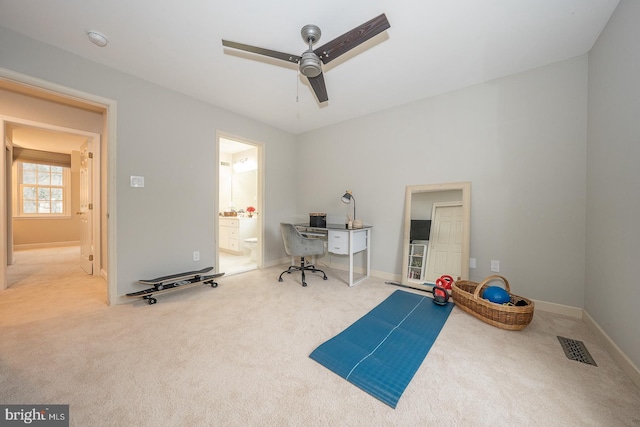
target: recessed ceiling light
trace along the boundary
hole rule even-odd
[[[100,47],[105,47],[108,43],[108,39],[102,34],[98,32],[94,31],[87,31],[87,35],[90,41],[96,45]]]

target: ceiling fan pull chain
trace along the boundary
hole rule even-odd
[[[300,73],[299,68],[296,74],[296,118],[300,120],[300,112],[299,93],[300,77]]]

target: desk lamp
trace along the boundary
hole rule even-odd
[[[343,195],[341,199],[343,203],[348,204],[349,204],[352,199],[353,201],[354,207],[354,211],[352,220],[354,220],[355,222],[356,216],[356,209],[355,198],[350,190],[346,190],[345,194]]]

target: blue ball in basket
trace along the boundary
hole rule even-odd
[[[482,298],[486,299],[493,303],[502,304],[510,302],[510,296],[508,292],[504,289],[498,286],[488,286],[483,292]]]

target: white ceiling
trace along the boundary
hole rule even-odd
[[[30,149],[64,153],[71,154],[72,151],[80,151],[82,144],[88,140],[87,136],[45,129],[26,125],[10,123],[8,126],[12,136],[12,143],[17,146]]]
[[[105,0],[61,1],[39,0],[0,0],[0,25],[89,59],[293,133],[299,133],[583,54],[589,51],[617,5],[617,0],[329,0],[310,2],[295,0],[250,0],[233,2],[226,0]],[[304,77],[299,76],[295,64],[222,48],[221,39],[228,40],[298,55],[306,49],[299,32],[303,25],[313,23],[322,29],[322,37],[317,47],[380,14],[386,13],[391,28],[323,68],[329,101],[319,106]],[[90,43],[84,33],[88,30],[96,30],[108,36],[109,46],[100,48]]]

